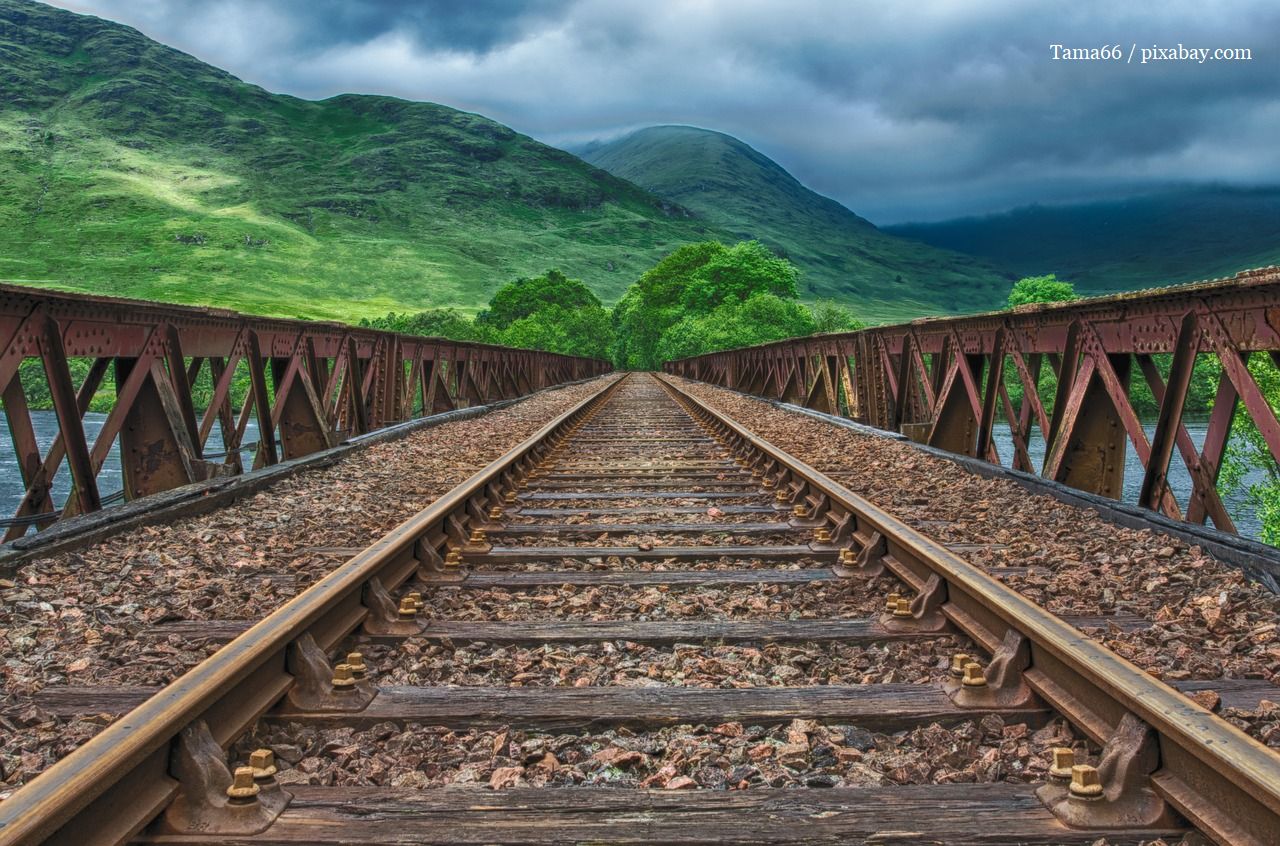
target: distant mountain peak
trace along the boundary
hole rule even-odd
[[[803,270],[802,285],[808,295],[838,298],[867,313],[902,314],[936,313],[940,308],[955,311],[995,307],[1004,297],[1009,281],[983,261],[886,235],[843,205],[804,186],[779,164],[740,139],[720,131],[688,125],[658,125],[637,130],[613,140],[581,149],[578,154],[589,162],[698,213],[709,222],[742,237],[754,237],[789,258]],[[901,303],[913,311],[900,310],[893,303]]]

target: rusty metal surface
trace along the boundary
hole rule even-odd
[[[509,487],[558,444],[565,432],[611,394],[623,379],[616,379],[582,401],[289,602],[0,804],[0,844],[47,843],[119,843],[136,833],[174,797],[178,784],[170,774],[170,746],[185,728],[202,720],[218,743],[226,745],[292,688],[299,673],[297,652],[301,643],[329,650],[370,616],[369,593],[397,587],[420,571],[435,571],[446,549],[465,545],[470,516],[502,501],[498,486]]]
[[[1226,280],[957,318],[933,318],[854,332],[788,340],[668,362],[666,372],[759,396],[786,401],[904,434],[936,447],[999,464],[992,427],[1007,425],[1013,446],[1012,466],[1093,493],[1120,498],[1126,450],[1133,449],[1145,469],[1138,505],[1232,533],[1236,530],[1216,488],[1236,409],[1241,406],[1260,431],[1274,459],[1280,460],[1280,423],[1246,364],[1254,353],[1280,362],[1280,268],[1248,271]],[[1212,358],[1223,371],[1203,445],[1196,446],[1183,421],[1185,415],[1206,411],[1186,407],[1193,366]],[[1134,409],[1132,386],[1141,380],[1149,386],[1160,408],[1155,431],[1149,439]],[[1186,465],[1193,487],[1188,502],[1178,503],[1168,485],[1169,465],[1175,455]],[[1042,374],[1051,375],[1056,391],[1052,409],[1047,411],[1034,390]],[[1032,429],[1039,429],[1047,448],[1043,465],[1035,467],[1028,452]],[[1023,402],[1015,409],[1006,386],[1006,374],[1023,385]]]
[[[343,440],[419,416],[520,396],[539,389],[608,372],[607,362],[542,352],[403,335],[339,324],[255,317],[222,310],[61,293],[0,284],[0,390],[26,493],[3,538],[7,541],[52,524],[58,517],[98,511],[109,492],[100,491],[96,479],[114,443],[120,444],[126,500],[318,452]],[[59,435],[46,451],[37,444],[29,412],[30,385],[24,385],[18,368],[27,359],[39,360],[59,425]],[[89,443],[82,422],[90,402],[110,371],[115,376],[116,398],[99,435]],[[52,503],[51,485],[64,464],[69,468],[73,491],[60,512]],[[192,385],[207,378],[213,394],[207,410],[194,408]],[[230,389],[238,373],[251,384],[244,401],[233,406]],[[79,358],[91,361],[86,379],[75,385],[68,361]],[[257,421],[259,438],[255,446],[243,443],[250,417]],[[214,456],[207,447],[214,428],[219,428],[224,450]]]
[[[711,423],[780,490],[787,491],[791,501],[821,512],[836,546],[862,551],[851,577],[861,568],[868,577],[888,570],[917,593],[907,625],[934,626],[939,613],[996,656],[1011,638],[1023,640],[1026,652],[1018,669],[1022,682],[1101,745],[1117,735],[1128,715],[1156,731],[1158,752],[1151,770],[1142,773],[1145,789],[1162,797],[1219,843],[1246,846],[1274,843],[1280,828],[1280,756],[1221,718],[1161,682],[1003,584],[829,478],[664,380],[669,390],[692,413]]]

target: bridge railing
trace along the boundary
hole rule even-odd
[[[1248,363],[1255,353],[1267,356],[1266,367],[1280,367],[1280,267],[1243,272],[1232,279],[956,318],[932,318],[853,332],[793,339],[668,362],[669,373],[854,419],[949,451],[999,463],[994,427],[1008,427],[1012,466],[1093,493],[1121,500],[1127,447],[1132,447],[1144,470],[1136,504],[1178,518],[1236,532],[1217,487],[1237,410],[1242,407],[1274,461],[1280,462],[1280,424]],[[1134,405],[1136,379],[1144,381],[1159,410],[1150,436]],[[1169,484],[1170,462],[1177,453],[1191,479],[1190,496],[1180,503]],[[1204,407],[1188,407],[1193,376],[1216,379],[1216,394]],[[1196,444],[1186,426],[1187,418],[1207,415],[1203,443]],[[1044,459],[1033,462],[1031,444],[1036,428],[1044,440]]]
[[[25,492],[13,519],[4,521],[6,541],[65,517],[97,510],[113,495],[99,490],[99,473],[118,444],[125,500],[314,453],[346,439],[419,416],[516,397],[553,385],[599,375],[611,369],[604,361],[535,351],[411,336],[332,323],[254,317],[224,310],[60,293],[0,284],[0,393]],[[30,414],[34,394],[51,405],[57,421],[57,435],[42,449]],[[103,391],[111,397],[105,419],[93,440],[86,437],[85,414]],[[65,463],[70,475],[70,494],[60,509],[54,504],[53,481]],[[257,425],[256,443],[244,442],[251,418]],[[222,449],[208,450],[215,427],[220,434]]]

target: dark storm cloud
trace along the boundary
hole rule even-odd
[[[357,90],[432,100],[487,114],[551,143],[571,144],[655,123],[688,123],[733,133],[773,157],[808,184],[878,221],[933,218],[1181,182],[1280,183],[1280,70],[1274,50],[1280,30],[1280,4],[1267,0],[1201,4],[1174,0],[1156,7],[1108,2],[1044,3],[966,2],[861,3],[842,0],[491,0],[415,3],[380,0],[280,0],[67,0],[62,4],[124,22],[268,88],[310,97]],[[1071,47],[1130,46],[1245,47],[1253,51],[1252,62],[1142,63],[1053,61],[1049,44]]]

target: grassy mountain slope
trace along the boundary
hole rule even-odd
[[[578,151],[587,161],[685,207],[741,238],[756,238],[790,258],[802,269],[802,297],[833,297],[852,306],[861,315],[877,319],[908,318],[945,311],[971,311],[1000,305],[1011,282],[982,260],[914,243],[886,234],[835,201],[809,190],[773,161],[737,139],[721,133],[685,126],[661,126],[644,129],[612,142],[590,145]]]
[[[502,283],[555,266],[586,281],[606,300],[614,299],[641,272],[680,243],[724,236],[683,210],[562,151],[546,146],[483,117],[436,105],[376,96],[345,95],[318,102],[271,94],[120,25],[22,0],[0,2],[0,279],[100,293],[225,306],[261,313],[344,319],[433,306],[479,307]]]
[[[1081,292],[1106,293],[1230,275],[1242,269],[1280,263],[1280,188],[1245,190],[1202,188],[1155,193],[1117,201],[1051,207],[1033,206],[994,216],[888,227],[887,232],[983,257],[1025,276],[1052,272],[1075,283]]]

